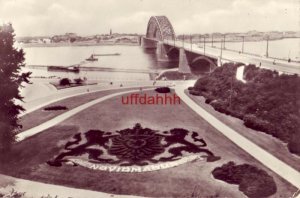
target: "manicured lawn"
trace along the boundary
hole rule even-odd
[[[20,132],[24,131],[38,125],[63,113],[67,111],[75,108],[83,104],[96,99],[104,96],[108,94],[110,94],[121,91],[125,91],[133,88],[125,88],[123,89],[113,90],[101,91],[93,93],[88,93],[70,98],[64,99],[50,104],[44,107],[57,106],[65,106],[69,109],[68,110],[58,111],[45,111],[43,107],[21,117],[20,122],[21,125],[23,126]]]
[[[196,96],[189,94],[187,89],[185,93],[199,105],[207,111],[232,128],[241,133],[241,134],[249,139],[275,156],[296,169],[296,170],[300,171],[300,157],[292,154],[288,150],[286,144],[280,140],[272,136],[262,132],[258,132],[252,129],[248,128],[244,125],[242,120],[226,115],[214,110],[212,106],[208,104],[205,104],[205,99],[201,96]]]
[[[152,197],[189,197],[193,196],[204,197],[243,197],[244,195],[239,191],[237,186],[228,184],[217,180],[212,177],[211,172],[214,168],[230,161],[234,161],[238,164],[245,163],[251,164],[267,171],[275,180],[277,187],[277,192],[276,197],[289,197],[297,190],[266,168],[218,132],[204,120],[196,114],[183,103],[179,105],[123,105],[121,101],[121,95],[93,106],[68,119],[56,126],[14,145],[12,150],[11,159],[1,164],[0,171],[6,174],[22,178],[44,182],[117,194],[125,194],[138,195]],[[216,155],[221,156],[221,160],[213,162],[196,161],[187,163],[176,167],[157,171],[140,173],[112,173],[92,170],[78,166],[75,167],[66,165],[59,167],[48,166],[46,162],[58,154],[68,140],[75,134],[79,132],[85,132],[91,129],[99,129],[105,131],[114,131],[133,127],[135,123],[141,123],[142,126],[160,130],[169,130],[173,128],[182,128],[192,131],[196,131],[207,143],[209,150]],[[151,91],[147,91],[147,95],[153,95],[157,92]]]

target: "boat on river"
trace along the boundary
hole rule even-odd
[[[86,61],[92,61],[90,62],[98,61],[98,58],[95,58],[93,53],[89,58],[86,59]]]

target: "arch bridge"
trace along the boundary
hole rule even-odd
[[[192,73],[196,74],[201,73],[206,73],[210,72],[216,68],[218,63],[218,58],[215,56],[211,56],[200,53],[186,47],[176,41],[176,37],[175,32],[172,25],[169,20],[166,16],[152,16],[149,20],[147,27],[146,36],[142,37],[140,42],[142,47],[145,49],[156,49],[156,52],[158,60],[163,62],[166,61],[178,62],[179,68],[179,72],[184,73]]]

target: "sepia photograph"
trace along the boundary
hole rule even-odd
[[[92,0],[0,0],[0,198],[300,198],[300,0]]]

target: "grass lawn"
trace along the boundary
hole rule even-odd
[[[38,125],[63,113],[70,110],[75,108],[83,104],[91,101],[104,96],[108,94],[116,93],[117,92],[129,90],[134,88],[125,88],[123,89],[112,90],[93,92],[95,93],[88,93],[81,95],[61,100],[50,104],[34,111],[21,117],[20,122],[21,125],[23,126],[20,132],[24,131]],[[45,107],[49,107],[51,106],[65,106],[69,109],[67,110],[51,111],[45,111],[44,109]]]
[[[226,124],[232,128],[258,145],[274,155],[275,156],[291,166],[300,172],[300,157],[296,155],[290,153],[287,147],[287,144],[276,138],[263,132],[259,132],[249,128],[244,125],[242,120],[226,115],[214,110],[211,105],[205,103],[205,99],[201,96],[197,96],[189,94],[187,90],[184,92],[200,106]]]
[[[238,164],[245,163],[251,164],[267,171],[274,179],[277,185],[277,192],[273,197],[290,197],[297,189],[284,181],[230,141],[190,109],[183,102],[179,105],[123,105],[121,102],[121,95],[93,106],[68,119],[61,123],[40,133],[14,145],[12,149],[11,158],[0,164],[0,172],[16,177],[73,187],[118,194],[138,195],[152,197],[235,197],[239,198],[244,196],[238,189],[237,185],[231,185],[213,178],[211,172],[214,168],[230,161],[234,161]],[[133,127],[135,123],[141,123],[143,127],[160,130],[169,130],[173,128],[184,128],[190,131],[196,131],[207,143],[207,148],[216,155],[221,156],[221,160],[213,162],[196,161],[187,163],[177,167],[150,172],[138,173],[112,173],[100,171],[95,171],[79,166],[74,167],[65,165],[61,167],[55,167],[47,165],[46,161],[58,154],[68,140],[75,134],[79,132],[85,132],[91,129],[99,129],[105,131],[113,131]],[[153,91],[145,91],[149,95],[157,93]]]

